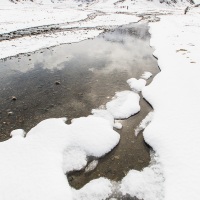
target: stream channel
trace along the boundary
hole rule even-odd
[[[89,115],[92,109],[106,104],[114,95],[116,91],[131,90],[125,80],[132,78],[140,78],[144,71],[150,71],[153,75],[148,81],[148,85],[154,76],[159,72],[156,59],[152,56],[153,50],[149,45],[150,36],[147,24],[129,24],[108,31],[93,39],[83,41],[78,43],[66,44],[50,48],[43,49],[35,52],[19,55],[5,59],[0,60],[0,141],[8,140],[10,133],[13,129],[21,128],[28,131],[38,123],[43,120],[48,118],[67,117],[69,122],[71,119]],[[115,149],[99,160],[98,166],[92,171],[87,173],[83,170],[68,174],[68,178],[70,185],[76,188],[80,188],[91,180],[102,176],[116,181],[121,180],[130,169],[141,170],[149,164],[150,158],[150,149],[144,141],[142,133],[135,137],[134,130],[144,118],[152,109],[146,101],[141,97],[140,103],[142,111],[126,120],[119,120],[123,125],[122,130],[117,130],[121,136],[120,142]]]

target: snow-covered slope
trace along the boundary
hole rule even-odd
[[[131,0],[133,4],[137,3],[135,4],[142,2],[146,2],[156,3],[164,4],[162,3],[169,4],[183,4],[188,3],[192,4],[196,1],[190,0]],[[1,3],[1,4],[9,2],[20,3],[28,2],[44,4],[57,3],[67,3],[70,1],[68,0],[2,0]],[[71,0],[78,3],[96,3],[101,2],[101,0]],[[109,2],[109,3],[113,3],[118,4],[123,2],[127,2],[129,0],[122,0],[124,1],[116,0],[111,0],[113,1],[107,0],[102,0],[104,3],[105,4]]]

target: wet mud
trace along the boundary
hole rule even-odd
[[[10,132],[14,129],[21,128],[28,131],[38,123],[46,118],[67,117],[69,124],[71,119],[89,115],[92,109],[103,105],[111,99],[117,91],[130,90],[125,80],[133,77],[140,78],[144,71],[149,71],[155,75],[159,72],[156,60],[152,55],[153,50],[149,45],[150,37],[147,24],[131,24],[114,29],[107,32],[94,39],[84,41],[79,43],[63,45],[38,51],[28,54],[23,54],[6,59],[0,60],[0,141],[8,140]],[[141,107],[141,111],[128,119],[119,121],[123,124],[122,130],[117,130],[121,136],[120,142],[115,149],[99,160],[99,163],[93,171],[87,173],[83,170],[76,172],[69,173],[68,176],[69,183],[76,188],[80,188],[91,180],[102,176],[117,181],[121,180],[127,173],[131,169],[141,170],[149,164],[150,158],[148,145],[144,141],[142,133],[135,137],[134,130],[142,120],[152,109],[149,105],[142,97],[140,103]],[[148,80],[149,84],[153,77]]]

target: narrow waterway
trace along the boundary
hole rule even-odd
[[[27,131],[46,118],[66,117],[70,120],[79,117],[89,115],[92,109],[103,105],[111,99],[117,91],[129,90],[126,80],[133,77],[140,78],[144,71],[149,71],[155,75],[159,72],[156,61],[152,55],[153,50],[149,47],[149,41],[150,37],[147,24],[130,24],[107,32],[94,39],[84,41],[79,43],[62,45],[27,54],[23,54],[6,59],[0,60],[0,141],[8,140],[11,130],[21,128]],[[151,107],[141,98],[140,104],[142,109],[138,114],[126,120],[120,121],[123,125],[123,129],[119,131],[121,138],[119,145],[111,152],[99,160],[99,163],[96,169],[86,174],[84,170],[68,174],[68,180],[73,187],[79,188],[91,180],[100,176],[106,177],[112,180],[121,180],[130,169],[140,170],[149,165],[150,158],[149,153],[149,148],[145,143],[141,134],[137,137],[134,136],[134,130],[145,116],[151,111]],[[153,77],[147,82],[149,83]]]

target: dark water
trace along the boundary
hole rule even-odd
[[[70,119],[82,116],[86,116],[90,114],[91,109],[96,108],[106,103],[116,92],[129,89],[126,80],[133,77],[139,78],[144,71],[150,71],[155,75],[158,71],[157,63],[152,54],[152,50],[149,46],[149,35],[147,25],[134,25],[124,26],[107,32],[92,40],[88,40],[75,44],[61,45],[56,47],[44,49],[33,53],[20,55],[6,59],[0,61],[0,141],[8,139],[11,130],[18,128],[22,128],[27,131],[33,127],[43,119],[54,117],[62,117],[66,116]],[[136,115],[126,120],[122,121],[123,129],[118,132],[121,134],[121,140],[118,146],[110,153],[100,160],[99,164],[95,170],[86,174],[84,171],[74,172],[68,175],[70,183],[74,187],[79,188],[89,181],[100,176],[104,176],[114,180],[120,180],[131,169],[135,169],[140,170],[149,164],[149,149],[145,143],[141,134],[137,137],[134,136],[134,130],[143,118],[147,115],[151,108],[142,98],[140,102],[141,107],[141,111]],[[17,100],[11,100],[14,95]]]

